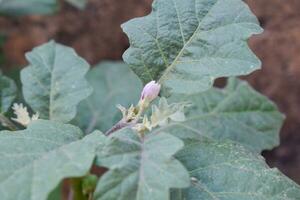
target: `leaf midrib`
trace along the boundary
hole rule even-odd
[[[162,83],[167,75],[172,71],[175,66],[177,62],[180,58],[184,52],[184,51],[188,45],[192,42],[197,35],[204,20],[211,12],[214,8],[219,2],[219,0],[217,0],[213,6],[212,4],[212,6],[204,17],[199,22],[197,29],[195,31],[188,41],[184,44],[182,48],[174,60],[169,67],[167,67],[162,76],[159,78],[158,83],[162,84]],[[196,5],[196,2],[195,3]]]
[[[51,121],[53,114],[53,110],[52,106],[53,102],[53,89],[54,77],[54,73],[56,61],[57,46],[54,43],[55,47],[54,45],[53,60],[53,64],[52,62],[53,67],[51,71],[51,76],[50,91],[49,98],[50,96],[49,105],[49,118]],[[51,67],[50,68],[51,70]]]

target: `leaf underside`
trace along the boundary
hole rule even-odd
[[[257,19],[251,12],[248,6],[241,0],[155,0],[153,4],[153,9],[151,14],[147,16],[131,20],[121,26],[130,39],[130,47],[123,56],[124,61],[129,64],[145,83],[151,80],[158,80],[163,86],[163,94],[168,95],[174,93],[195,93],[204,91],[210,88],[215,78],[232,76],[245,75],[261,67],[260,62],[248,47],[247,40],[251,35],[261,33],[262,30],[258,23]]]
[[[266,149],[271,149],[279,144],[279,134],[283,121],[284,117],[278,110],[274,103],[264,96],[258,93],[245,82],[232,78],[224,89],[213,88],[203,93],[189,96],[173,96],[168,100],[172,102],[186,101],[192,103],[191,107],[186,108],[186,121],[177,123],[172,123],[167,126],[161,128],[158,131],[166,130],[178,137],[183,138],[197,138],[206,137],[221,141],[228,139],[237,142],[254,151],[260,152]]]
[[[92,89],[85,79],[85,75],[89,69],[88,63],[83,59],[77,55],[73,49],[64,46],[51,41],[48,43],[36,48],[31,52],[26,54],[26,57],[30,64],[30,65],[21,71],[21,79],[23,86],[23,93],[26,101],[36,113],[37,111],[42,119],[48,119],[67,123],[75,117],[76,113],[76,108],[79,102],[88,97],[92,93]]]
[[[174,190],[172,196],[171,200],[203,200],[270,200],[296,200],[300,199],[300,189],[298,185],[286,177],[276,169],[270,169],[265,163],[262,157],[250,152],[241,146],[227,142],[220,143],[209,140],[204,140],[197,142],[187,142],[185,147],[181,151],[177,153],[176,158],[180,160],[190,172],[191,180],[191,187],[188,189],[178,190]]]
[[[133,73],[127,65],[121,62],[102,62],[102,63],[92,68],[87,74],[87,80],[93,88],[93,94],[82,102],[79,106],[77,116],[75,119],[75,123],[88,133],[96,129],[98,129],[105,132],[121,119],[121,113],[115,105],[120,104],[125,107],[128,107],[132,104],[136,104],[139,99],[142,88],[142,84],[138,77]]]
[[[189,183],[189,177],[186,170],[177,160],[172,157],[177,151],[183,147],[183,142],[175,137],[166,133],[157,135],[149,134],[142,141],[132,129],[123,129],[113,135],[98,156],[97,165],[109,167],[111,170],[102,176],[98,184],[95,194],[95,199],[100,200],[110,200],[114,199],[125,200],[169,200],[169,188],[181,188],[188,187]]]
[[[81,140],[83,135],[79,129],[70,125],[66,125],[55,122],[39,120],[34,122],[25,130],[13,132],[7,131],[0,132],[0,188],[1,200],[45,200],[48,196],[59,184],[64,178],[71,177],[77,177],[84,176],[89,170],[93,162],[95,156],[96,148],[102,142],[101,133],[97,132],[87,136]]]

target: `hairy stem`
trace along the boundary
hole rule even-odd
[[[140,106],[139,110],[134,120],[133,121],[127,122],[127,121],[123,119],[121,120],[117,123],[111,128],[107,131],[104,133],[107,137],[108,136],[113,133],[117,131],[126,127],[131,127],[138,123],[139,120],[147,107],[142,105],[143,106]]]
[[[73,199],[71,200],[88,200],[84,194],[83,195],[82,186],[82,178],[73,178],[71,179],[72,193]]]
[[[129,126],[131,124],[127,122],[124,122],[124,120],[122,120],[120,121],[113,126],[112,128],[105,132],[105,135],[108,136],[114,132],[115,132],[121,129]]]

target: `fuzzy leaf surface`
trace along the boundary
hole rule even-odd
[[[190,172],[191,180],[191,187],[188,189],[178,190],[174,190],[172,194],[172,200],[228,200],[265,200],[269,199],[276,200],[296,200],[300,199],[300,187],[295,183],[289,179],[276,169],[272,169],[268,167],[263,158],[255,153],[250,152],[243,147],[239,145],[228,142],[218,142],[207,140],[187,142],[184,148],[176,154],[176,158],[181,161]]]
[[[75,122],[77,124],[88,133],[96,129],[103,131],[106,131],[114,125],[118,121],[122,118],[121,113],[115,105],[120,104],[128,108],[131,104],[135,104],[139,100],[142,89],[142,84],[138,77],[133,73],[127,65],[121,62],[103,62],[96,66],[89,71],[86,78],[94,90],[92,95],[80,104]]]
[[[0,72],[0,93],[1,97],[0,102],[0,113],[4,113],[7,112],[17,95],[17,87],[14,81],[11,79],[5,76]]]
[[[145,83],[151,80],[158,80],[164,86],[163,94],[168,95],[171,93],[195,93],[207,90],[211,87],[215,78],[242,75],[248,74],[253,71],[259,68],[261,64],[257,57],[252,53],[247,44],[247,40],[251,35],[261,33],[262,30],[258,23],[257,19],[252,13],[247,5],[241,0],[155,0],[151,14],[145,17],[137,18],[130,21],[122,25],[124,32],[128,35],[130,42],[130,47],[125,53],[123,57],[126,61]]]
[[[50,193],[55,189],[64,178],[71,177],[78,177],[83,176],[89,171],[94,159],[97,146],[101,144],[103,136],[98,131],[81,139],[83,135],[79,129],[73,126],[50,121],[39,120],[31,123],[27,129],[15,132],[5,131],[0,132],[0,165],[1,169],[0,176],[0,188],[1,200],[45,200]]]
[[[183,147],[183,142],[174,136],[164,133],[155,135],[151,134],[147,135],[142,140],[132,129],[123,129],[118,132],[115,132],[112,137],[108,140],[107,144],[98,156],[98,165],[110,167],[110,171],[103,175],[98,184],[95,194],[95,200],[110,200],[114,199],[125,200],[169,200],[169,188],[183,188],[189,186],[189,177],[187,171],[178,160],[173,158],[174,154]]]
[[[213,88],[201,94],[186,96],[173,96],[168,100],[172,102],[189,101],[193,105],[185,109],[186,121],[179,123],[172,123],[167,126],[161,128],[160,130],[169,129],[171,133],[181,138],[191,138],[208,137],[220,141],[228,139],[242,144],[252,150],[259,152],[266,149],[271,149],[279,144],[279,133],[283,122],[284,116],[278,111],[277,106],[266,97],[258,93],[245,82],[237,79],[230,79],[227,85],[224,89]],[[187,134],[185,129],[189,130]]]
[[[57,10],[58,6],[58,1],[56,0],[0,0],[0,15],[2,14],[12,16],[18,16],[34,14],[49,14],[53,13]]]
[[[89,85],[85,78],[85,75],[89,69],[89,64],[83,59],[77,55],[73,49],[56,43],[52,41],[36,48],[31,52],[26,54],[26,57],[30,64],[30,65],[21,71],[21,79],[23,86],[23,93],[26,101],[36,113],[37,111],[42,119],[48,119],[56,121],[60,121],[66,123],[73,119],[76,114],[76,108],[80,101],[88,97],[92,93],[92,89]]]

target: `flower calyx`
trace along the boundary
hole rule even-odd
[[[24,105],[21,103],[20,104],[14,103],[12,107],[13,111],[14,109],[14,113],[16,116],[16,118],[10,118],[14,121],[20,124],[25,127],[26,127],[33,121],[37,120],[39,118],[39,114],[38,113],[34,114],[30,117],[26,106],[22,106]]]

